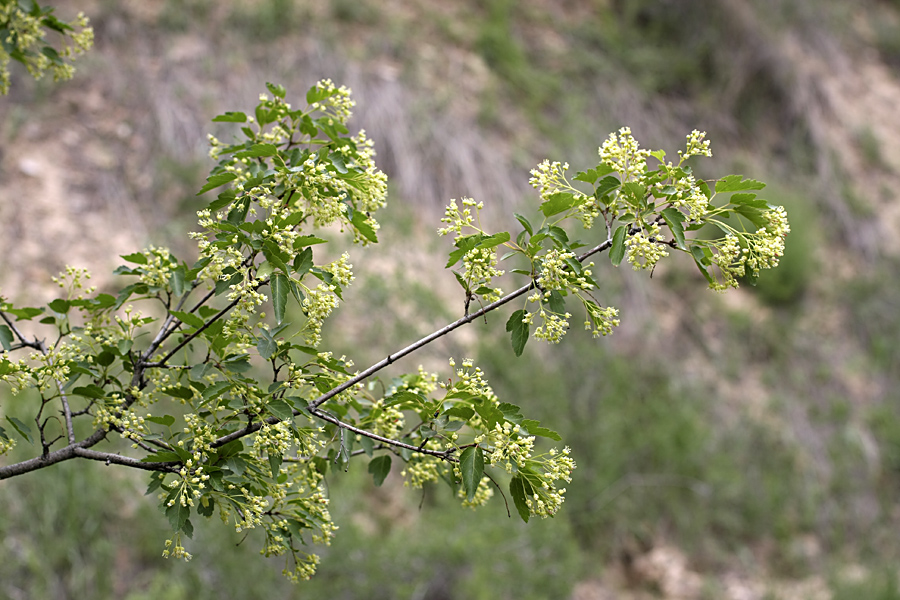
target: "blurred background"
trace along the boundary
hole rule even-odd
[[[596,340],[575,328],[557,348],[532,342],[516,360],[503,329],[507,315],[492,315],[397,368],[447,371],[447,356],[474,356],[498,394],[561,433],[579,463],[562,512],[555,519],[527,524],[508,519],[500,497],[476,513],[462,508],[442,488],[413,494],[394,476],[376,490],[362,462],[328,479],[338,534],[313,581],[293,587],[280,576],[281,563],[256,557],[260,539],[238,537],[216,522],[197,524],[189,565],[160,558],[169,524],[144,494],[147,476],[120,468],[71,462],[0,484],[0,598],[189,598],[642,599],[900,599],[900,198],[900,2],[896,0],[296,0],[58,0],[60,17],[86,12],[95,28],[96,48],[78,62],[73,82],[33,82],[20,68],[0,109],[0,291],[15,301],[37,304],[55,298],[50,278],[69,264],[89,267],[102,288],[122,255],[150,244],[170,246],[179,256],[196,256],[185,233],[196,226],[197,191],[212,164],[206,155],[206,132],[231,136],[209,119],[226,110],[248,110],[271,80],[299,99],[322,76],[352,87],[358,106],[350,129],[366,128],[392,184],[379,245],[366,255],[350,248],[358,278],[326,335],[361,367],[462,315],[463,299],[442,258],[451,243],[434,233],[447,200],[465,195],[484,202],[496,228],[514,229],[513,211],[534,215],[539,200],[527,183],[529,169],[544,158],[569,162],[577,170],[597,164],[597,148],[609,132],[627,124],[644,147],[676,153],[692,128],[708,131],[715,157],[693,165],[702,177],[738,173],[770,183],[764,197],[787,207],[792,226],[783,263],[756,286],[720,295],[710,292],[690,261],[676,255],[657,268],[652,279],[625,268],[597,267],[604,303],[620,308],[622,325],[611,338]],[[3,413],[24,412],[27,397],[2,398]],[[21,440],[10,462],[31,449]]]

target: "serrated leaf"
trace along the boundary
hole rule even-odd
[[[661,213],[674,237],[679,248],[685,249],[684,228],[682,224],[685,219],[685,215],[673,207],[665,208]]]
[[[255,144],[249,149],[235,154],[234,156],[239,159],[246,158],[252,158],[274,156],[278,153],[277,147],[274,144],[266,143]]]
[[[267,82],[266,81],[266,86],[270,93],[279,98],[285,98],[286,94],[286,90],[283,86]]]
[[[751,179],[744,180],[742,175],[728,175],[716,181],[715,188],[715,192],[730,192],[752,190],[757,190],[765,188],[766,184],[762,182]]]
[[[193,391],[191,388],[179,385],[162,388],[161,391],[165,394],[185,400],[190,400],[193,396]]]
[[[261,336],[257,341],[257,349],[261,358],[267,360],[273,356],[277,350],[277,344],[275,340],[270,337]]]
[[[236,111],[229,111],[217,116],[212,119],[212,122],[219,122],[242,123],[247,121],[247,117],[245,113]]]
[[[12,347],[12,343],[14,340],[13,334],[9,327],[5,325],[0,325],[0,343],[5,351],[9,351]]]
[[[363,237],[374,243],[378,243],[376,232],[370,223],[367,222],[367,216],[362,211],[354,211],[351,222]]]
[[[203,186],[197,195],[201,195],[215,188],[225,184],[237,178],[237,173],[224,173],[210,176],[207,180],[207,184]]]
[[[524,522],[528,523],[530,516],[530,510],[526,501],[526,485],[530,492],[530,486],[521,475],[516,475],[510,480],[509,489],[518,513]]]
[[[174,504],[166,509],[165,513],[174,531],[181,531],[190,514],[190,510],[189,506],[182,506],[179,498],[175,498]]]
[[[615,177],[610,175],[605,177],[599,181],[595,187],[595,191],[594,196],[599,200],[614,190],[621,186],[621,182]]]
[[[528,233],[529,235],[533,235],[533,228],[527,218],[520,214],[514,212],[514,216]]]
[[[391,469],[392,461],[390,455],[382,455],[372,459],[368,466],[368,472],[372,475],[375,486],[380,487],[383,483]]]
[[[580,195],[576,196],[571,193],[560,192],[552,195],[544,202],[539,207],[546,218],[566,211],[578,205],[584,201],[584,197]]]
[[[199,328],[203,327],[205,324],[204,320],[195,314],[181,311],[172,311],[170,314],[190,327]]]
[[[309,235],[297,237],[292,245],[295,250],[301,249],[300,248],[316,244],[327,243],[327,240],[315,236]]]
[[[183,264],[170,273],[169,282],[170,286],[174,295],[179,296],[183,295],[185,291],[186,269]]]
[[[483,451],[479,446],[465,448],[460,456],[460,469],[462,476],[462,484],[469,501],[473,500],[481,480],[483,474],[484,464],[484,458]]]
[[[511,339],[512,347],[516,356],[521,356],[528,339],[530,332],[530,326],[523,321],[526,311],[521,309],[513,312],[506,324],[506,331],[511,332]]]
[[[268,411],[274,416],[282,420],[289,420],[293,418],[293,408],[285,401],[281,399],[273,399],[266,404]]]
[[[153,423],[161,425],[167,427],[171,427],[175,422],[175,418],[170,415],[166,415],[161,417],[155,416],[145,417],[145,420]]]
[[[268,461],[270,466],[270,470],[272,478],[277,478],[283,461],[283,456],[280,454],[269,452],[268,455]]]
[[[484,238],[478,243],[476,247],[482,249],[490,249],[509,241],[511,236],[508,232],[500,232]]]
[[[614,233],[612,243],[610,250],[610,257],[611,263],[615,266],[619,266],[625,255],[625,245],[626,225],[620,225]]]
[[[270,280],[270,288],[272,292],[272,299],[274,311],[277,323],[279,324],[283,321],[285,312],[290,285],[290,281],[287,276],[279,273],[274,273]]]
[[[581,181],[592,185],[596,181],[598,177],[597,171],[594,169],[588,169],[585,171],[579,172],[574,176],[574,180]]]
[[[552,290],[548,299],[542,300],[542,304],[548,307],[552,313],[559,315],[564,315],[566,311],[565,299],[558,290]]]
[[[24,439],[29,443],[33,445],[33,440],[29,426],[24,423],[16,417],[6,416],[6,419],[19,434]]]
[[[96,399],[103,399],[106,395],[104,390],[95,384],[90,384],[89,386],[77,387],[72,390],[73,394]]]
[[[760,228],[768,225],[768,221],[765,216],[763,211],[748,205],[741,204],[734,208],[734,212],[747,219],[757,227]]]
[[[302,278],[313,266],[313,254],[312,249],[307,247],[295,256],[292,267],[298,278]]]
[[[524,417],[520,412],[520,407],[513,404],[504,402],[497,407],[503,414],[504,419],[509,422],[516,424],[520,424]]]
[[[524,419],[521,423],[526,429],[530,435],[545,437],[557,441],[561,441],[562,439],[560,435],[556,432],[547,428],[540,427],[540,422],[535,420]]]
[[[144,265],[148,264],[148,259],[143,253],[137,252],[125,255],[119,255],[122,259],[132,263]]]

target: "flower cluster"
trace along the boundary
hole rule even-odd
[[[543,322],[536,328],[533,334],[536,339],[542,340],[552,343],[559,343],[568,330],[568,320],[572,315],[568,312],[560,314],[547,310],[542,303],[538,313],[526,311],[522,321],[529,326],[533,323],[536,314]],[[527,298],[531,302],[538,302],[545,296],[539,292],[536,292]]]
[[[457,238],[462,237],[462,228],[467,227],[475,229],[479,229],[476,223],[476,217],[484,205],[480,202],[476,203],[473,199],[464,197],[461,201],[463,206],[461,211],[458,205],[456,199],[451,199],[445,211],[445,215],[441,218],[441,222],[448,225],[437,230],[439,236],[443,236],[452,233],[456,233]]]
[[[659,225],[654,223],[647,229],[643,229],[627,237],[625,243],[628,248],[627,259],[632,265],[635,270],[652,269],[661,258],[668,256],[665,246],[660,243],[664,241]]]
[[[70,63],[76,56],[89,50],[93,44],[93,29],[88,26],[89,22],[83,13],[79,13],[74,21],[67,23],[58,19],[52,15],[53,10],[48,8],[39,9],[39,14],[35,15],[33,9],[25,8],[26,4],[15,2],[3,2],[0,6],[0,30],[3,36],[0,46],[0,95],[7,95],[10,84],[9,62],[13,58],[23,63],[31,75],[36,79],[40,79],[48,72],[52,73],[54,81],[70,79],[74,73],[74,68]],[[56,30],[61,36],[70,38],[72,44],[65,44],[58,50],[49,45],[45,35],[48,29]],[[81,28],[76,32],[75,27]]]
[[[594,338],[602,336],[611,335],[613,327],[617,327],[620,323],[618,316],[618,310],[612,307],[601,307],[592,302],[585,302],[585,306],[588,314],[584,324],[585,330],[591,331]]]
[[[715,250],[710,259],[719,269],[723,281],[715,279],[710,282],[710,288],[719,291],[739,287],[738,279],[748,274],[758,277],[760,270],[777,267],[785,247],[785,237],[790,230],[785,209],[779,206],[768,210],[762,214],[767,224],[752,233],[732,231],[719,240],[708,242],[709,246]]]
[[[712,153],[710,149],[710,141],[705,139],[706,132],[701,132],[695,129],[687,136],[686,145],[686,150],[677,152],[683,161],[693,156],[702,156],[711,157]]]
[[[91,274],[87,269],[79,268],[66,265],[65,270],[56,277],[50,279],[61,288],[65,290],[67,299],[76,299],[80,300],[84,298],[84,294],[93,294],[96,290],[96,286],[90,286],[85,288],[84,280],[91,280]]]
[[[301,306],[307,317],[304,334],[308,342],[315,348],[321,341],[321,330],[325,321],[338,304],[338,298],[334,293],[335,287],[324,284],[319,284],[316,289],[311,290],[307,289],[306,295]]]
[[[623,183],[640,179],[646,171],[646,162],[651,153],[647,150],[640,148],[639,144],[632,134],[629,127],[621,127],[617,133],[611,133],[598,150],[602,162],[616,172]]]
[[[460,487],[457,493],[457,497],[462,501],[462,506],[468,508],[475,509],[484,505],[493,497],[494,493],[490,480],[487,476],[483,476],[479,483],[472,500],[470,501],[464,488]]]
[[[496,254],[493,249],[477,247],[465,253],[462,259],[464,270],[462,277],[470,289],[476,289],[482,286],[491,287],[493,277],[501,277],[505,272],[496,268],[498,262]],[[491,293],[485,293],[485,299],[490,302],[499,299],[502,295],[502,288],[492,288]]]

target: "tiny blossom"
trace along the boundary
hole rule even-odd
[[[599,154],[602,162],[611,168],[619,175],[622,182],[632,181],[642,176],[646,169],[646,161],[650,154],[648,150],[640,149],[638,142],[632,135],[629,127],[621,127],[617,134],[612,132],[599,149]]]
[[[664,246],[659,243],[663,241],[659,225],[653,223],[648,230],[643,229],[628,237],[625,242],[628,248],[627,261],[632,264],[634,270],[652,269],[661,258],[669,256]]]

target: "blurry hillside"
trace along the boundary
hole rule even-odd
[[[192,252],[184,233],[195,225],[196,196],[210,165],[204,144],[215,114],[250,107],[269,80],[297,95],[322,76],[352,87],[358,106],[351,126],[367,129],[393,186],[378,258],[358,261],[356,295],[372,304],[379,323],[348,311],[331,331],[360,366],[380,356],[386,339],[402,344],[458,315],[462,302],[442,268],[444,244],[432,234],[446,201],[466,195],[486,202],[502,227],[513,228],[512,211],[534,213],[536,196],[527,184],[528,170],[545,157],[587,167],[607,133],[627,124],[644,146],[676,151],[692,128],[708,131],[715,159],[694,166],[702,174],[740,173],[769,182],[766,198],[786,206],[793,225],[782,266],[754,287],[716,296],[683,260],[660,266],[652,280],[626,269],[600,268],[609,303],[621,309],[623,325],[612,338],[594,341],[574,330],[557,349],[530,344],[519,361],[510,353],[501,317],[415,361],[440,369],[449,354],[475,354],[500,395],[515,398],[564,435],[579,464],[562,516],[550,523],[491,530],[490,520],[460,512],[452,519],[442,498],[372,488],[362,472],[332,484],[363,489],[359,499],[335,509],[342,530],[310,597],[533,598],[899,598],[896,566],[900,557],[900,21],[898,0],[511,0],[153,1],[59,0],[61,14],[83,10],[92,18],[97,42],[70,83],[33,82],[17,71],[10,96],[0,101],[0,292],[12,298],[50,299],[50,277],[69,264],[89,266],[102,283],[123,254],[152,243]],[[104,471],[78,466],[0,485],[1,505],[12,507],[0,526],[0,597],[201,597],[239,589],[228,575],[243,564],[247,546],[182,567],[158,560],[161,535],[139,519],[163,520],[124,493],[120,527],[138,534],[100,530],[81,514],[119,508],[79,487]],[[285,593],[275,571],[262,570],[243,598]],[[42,588],[34,579],[45,555],[62,574]],[[56,537],[103,539],[103,544],[69,552],[46,549],[78,544]],[[401,261],[423,273],[421,282],[400,274]],[[408,292],[400,303],[389,300],[397,289]]]

